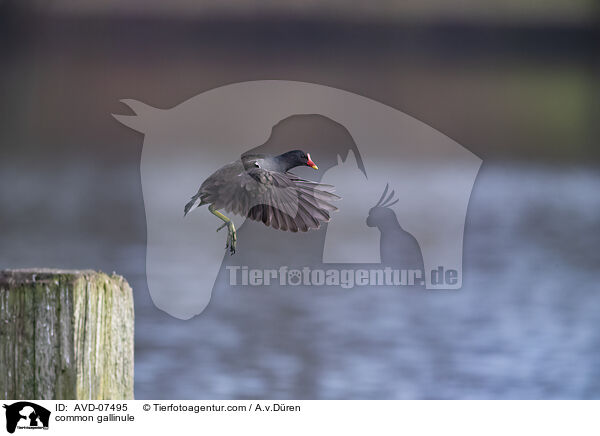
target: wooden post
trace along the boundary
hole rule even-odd
[[[132,290],[123,277],[90,271],[38,270],[14,270],[0,271],[0,399],[133,399],[134,314]]]

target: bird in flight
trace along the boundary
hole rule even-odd
[[[333,186],[303,179],[288,171],[299,166],[308,166],[318,170],[317,166],[311,159],[310,155],[300,150],[292,150],[277,156],[262,154],[243,154],[241,158],[218,169],[203,182],[198,191],[184,207],[184,216],[197,207],[208,204],[209,211],[224,222],[217,230],[227,227],[228,231],[226,247],[232,255],[236,252],[237,238],[236,230],[233,221],[223,214],[221,210],[246,217],[282,231],[303,232],[319,228],[322,222],[330,222],[330,213],[337,210],[330,202],[341,198],[332,192]]]

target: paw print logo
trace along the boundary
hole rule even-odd
[[[298,270],[291,270],[289,271],[288,272],[288,283],[291,285],[296,286],[300,284],[301,282],[301,272]]]

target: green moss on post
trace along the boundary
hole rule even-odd
[[[132,290],[123,277],[90,271],[40,270],[9,270],[0,272],[0,399],[133,399],[133,347],[134,319]]]

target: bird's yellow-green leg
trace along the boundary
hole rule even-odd
[[[223,227],[228,226],[228,235],[227,239],[226,250],[228,247],[232,255],[235,253],[236,247],[237,238],[235,226],[232,220],[214,208],[212,204],[209,207],[209,211],[223,221],[225,223],[219,227],[217,231],[221,230]]]

